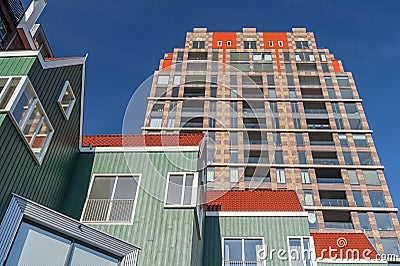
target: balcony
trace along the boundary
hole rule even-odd
[[[353,224],[350,222],[325,222],[325,227],[328,229],[353,229]]]
[[[256,108],[243,108],[243,117],[264,117],[265,119],[265,110],[260,108],[254,109]]]
[[[261,163],[265,164],[269,163],[269,162],[268,158],[262,157],[247,157],[246,156],[245,161],[247,161],[247,163]]]
[[[336,152],[324,152],[312,151],[312,153],[314,164],[333,165],[337,165],[338,163]]]
[[[271,182],[271,178],[268,176],[245,176],[244,181],[246,182],[263,183],[269,183]]]
[[[331,133],[327,133],[321,132],[315,133],[311,132],[309,133],[310,145],[313,146],[334,146],[335,144],[333,140],[332,135]]]
[[[321,178],[317,178],[317,183],[326,184],[343,184],[343,182],[342,178],[338,178],[324,177],[319,177]]]
[[[324,130],[328,130],[331,128],[328,119],[306,119],[307,124],[307,128],[310,129]]]
[[[314,158],[314,164],[331,165],[338,165],[338,160],[336,159],[319,158],[318,158]]]
[[[325,227],[328,229],[353,229],[353,225],[351,221],[351,217],[350,212],[346,211],[323,211],[323,215]]]
[[[300,87],[301,86],[321,86],[320,81],[318,76],[299,76]]]
[[[322,89],[320,88],[301,88],[301,92],[303,100],[304,99],[323,99],[324,97],[322,93]]]
[[[304,105],[305,112],[306,114],[306,118],[311,119],[328,119],[328,115],[324,103],[316,102],[305,102]]]
[[[25,13],[25,10],[20,0],[9,0],[4,2],[6,3],[6,4],[9,8],[11,10],[13,22],[16,23],[13,25],[17,25],[20,20],[21,20]]]
[[[317,181],[317,183],[326,184],[343,184],[343,180],[341,176],[341,173],[340,169],[332,169],[320,168],[316,168],[315,170]]]
[[[265,167],[264,167],[249,166],[245,168],[244,175],[245,175],[244,180],[246,182],[265,183],[270,183],[271,181],[271,179],[269,173],[269,168]]]

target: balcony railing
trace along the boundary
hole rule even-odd
[[[305,113],[308,114],[327,114],[327,113],[326,109],[305,109]]]
[[[303,94],[302,97],[304,99],[323,99],[324,97],[323,95],[317,94],[314,95],[310,94]]]
[[[351,222],[326,222],[324,223],[326,228],[335,229],[353,229],[353,226]]]
[[[321,178],[322,177],[317,177],[317,183],[328,184],[342,184],[343,182],[342,178],[325,177]]]
[[[338,160],[333,158],[329,159],[330,158],[314,158],[314,164],[332,165],[338,165]]]
[[[89,199],[87,202],[83,218],[83,222],[131,222],[133,208],[134,206],[134,200],[119,200],[97,199]]]
[[[183,97],[188,98],[203,98],[205,97],[204,93],[184,93]]]
[[[330,129],[330,125],[326,124],[309,124],[307,125],[308,129],[324,129],[322,130]]]
[[[265,124],[249,123],[244,123],[245,128],[266,128],[266,125]]]
[[[182,125],[181,126],[185,128],[201,128],[203,127],[203,123],[182,123]]]
[[[271,182],[271,178],[267,176],[267,177],[248,176],[245,176],[244,181],[247,182],[265,183],[269,183]]]
[[[332,141],[315,141],[311,140],[310,143],[311,146],[333,146],[336,144]]]
[[[252,157],[248,157],[244,159],[246,160],[244,161],[247,161],[247,163],[267,163],[269,162],[268,158]]]
[[[251,94],[249,93],[243,93],[242,97],[245,98],[264,98],[264,95],[261,93],[256,94],[252,93]]]
[[[268,144],[267,140],[257,139],[252,139],[246,140],[245,138],[244,143],[246,145],[250,145],[248,144],[253,145],[266,145]]]
[[[325,206],[344,207],[348,207],[348,201],[345,199],[321,199],[321,206]]]
[[[261,261],[224,261],[224,266],[262,266],[265,264]]]
[[[24,16],[25,12],[24,8],[21,1],[19,0],[8,0],[6,2],[9,7],[11,11],[13,16],[13,20],[15,24],[16,25],[21,19]]]

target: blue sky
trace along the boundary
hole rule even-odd
[[[400,2],[395,0],[377,1],[366,0],[362,1],[310,1],[306,0],[292,1],[285,0],[275,1],[196,1],[120,0],[116,1],[71,0],[67,1],[49,1],[45,11],[40,20],[44,26],[48,38],[56,56],[69,56],[89,54],[86,82],[84,134],[112,134],[121,132],[124,112],[130,98],[136,89],[157,67],[164,53],[172,51],[174,47],[183,47],[186,32],[196,27],[206,27],[211,31],[240,31],[244,27],[255,27],[260,31],[290,31],[292,27],[305,27],[310,31],[314,32],[319,46],[329,48],[336,58],[342,60],[346,71],[352,71],[359,91],[376,144],[396,206],[400,206],[399,181],[396,169],[400,160],[400,141],[398,135],[400,128],[398,114],[400,91],[398,79],[399,71],[395,63],[400,61],[400,30],[399,26]],[[141,124],[143,117],[138,115],[138,124]]]

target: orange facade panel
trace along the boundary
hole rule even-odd
[[[286,32],[265,32],[263,33],[264,47],[266,49],[273,49],[271,48],[280,49],[288,49],[289,47],[288,41],[287,34]]]
[[[172,59],[173,55],[172,53],[168,53],[164,58],[162,66],[162,70],[166,69],[170,67],[171,67],[172,63]]]
[[[339,61],[340,60],[332,60],[332,65],[335,73],[336,72],[342,72],[341,67]]]
[[[214,32],[213,35],[212,44],[212,48],[217,49],[236,49],[237,47],[236,34],[236,32]]]

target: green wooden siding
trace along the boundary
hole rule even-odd
[[[64,213],[76,219],[80,219],[92,174],[141,174],[140,186],[133,225],[125,225],[97,224],[92,226],[107,233],[133,244],[141,248],[138,265],[201,265],[201,254],[202,242],[198,240],[193,209],[165,209],[163,200],[165,193],[167,172],[195,171],[197,162],[197,152],[147,152],[136,152],[134,153],[111,153],[81,154],[71,185],[71,189],[64,208]]]
[[[1,114],[0,135],[1,140],[8,140],[0,142],[0,166],[0,188],[0,217],[2,219],[12,193],[15,193],[51,208],[57,211],[61,210],[75,167],[79,154],[80,108],[82,77],[82,65],[55,68],[44,70],[36,57],[15,57],[13,58],[0,58],[0,76],[6,76],[27,75],[30,79],[47,114],[55,132],[41,166],[37,164],[24,142],[22,137],[8,115]],[[65,120],[57,101],[66,80],[69,80],[77,100],[69,120]]]
[[[288,250],[287,237],[290,236],[309,236],[309,230],[307,217],[207,217],[205,224],[204,250],[203,261],[203,265],[211,266],[212,265],[222,265],[222,238],[225,237],[239,238],[252,237],[264,237],[264,244],[268,245],[268,249],[272,248],[277,250],[282,249]],[[275,254],[272,261],[267,259],[267,265],[289,265],[289,261],[279,260]]]

